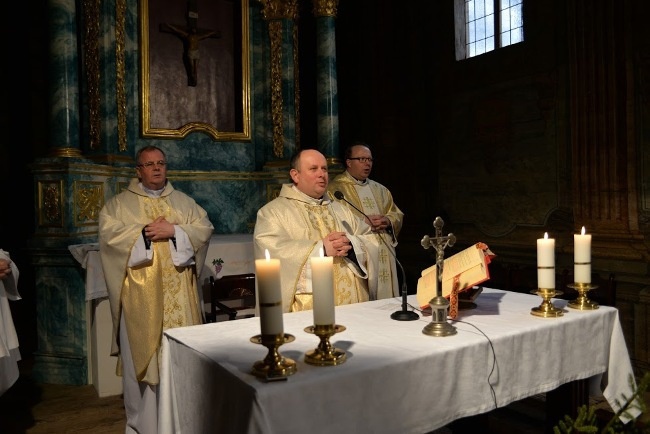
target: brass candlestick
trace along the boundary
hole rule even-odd
[[[542,288],[535,290],[531,291],[531,293],[539,295],[543,300],[540,306],[531,309],[531,314],[536,316],[543,317],[558,317],[563,316],[563,310],[554,306],[551,301],[552,298],[557,295],[561,295],[563,293],[561,291],[557,291],[553,288],[548,289],[544,288]]]
[[[578,297],[574,300],[569,302],[568,306],[575,309],[584,310],[594,310],[599,308],[599,304],[595,301],[588,299],[587,292],[592,289],[598,288],[598,285],[593,285],[589,283],[577,283],[569,284],[568,283],[567,287],[575,289],[578,293]]]
[[[278,349],[282,344],[293,342],[296,338],[290,334],[282,334],[272,335],[262,334],[254,336],[250,340],[254,343],[264,345],[268,350],[267,356],[262,360],[255,362],[252,372],[255,376],[259,377],[267,381],[284,380],[289,376],[294,374],[297,369],[295,361],[289,358],[285,358],[279,354]]]
[[[346,328],[344,326],[332,324],[333,325],[320,325],[310,326],[304,329],[305,332],[314,334],[320,338],[320,342],[317,348],[307,352],[305,356],[305,362],[312,365],[323,366],[329,366],[338,365],[344,363],[346,359],[346,355],[345,351],[332,347],[329,338],[335,334],[345,331]]]

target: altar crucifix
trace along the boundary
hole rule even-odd
[[[160,31],[162,32],[174,34],[182,40],[184,48],[183,59],[188,77],[188,86],[196,87],[197,83],[197,75],[199,56],[199,42],[204,39],[209,38],[221,38],[221,32],[216,30],[202,29],[198,27],[198,11],[197,0],[188,0],[187,5],[187,25],[183,26],[179,25],[164,23],[160,24]]]

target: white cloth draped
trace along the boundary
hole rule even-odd
[[[210,432],[261,434],[272,433],[319,433],[332,432],[421,434],[445,425],[458,418],[486,412],[524,398],[552,390],[570,381],[590,378],[591,395],[603,395],[616,410],[624,394],[631,396],[628,380],[633,373],[617,310],[604,305],[593,311],[566,309],[566,299],[554,302],[567,312],[560,318],[542,318],[531,315],[530,310],[542,302],[537,296],[485,288],[473,310],[461,311],[460,322],[452,322],[458,333],[447,337],[430,337],[421,332],[432,318],[423,316],[417,321],[393,321],[390,313],[400,309],[400,300],[395,298],[336,307],[336,321],[347,329],[330,339],[332,346],[346,351],[347,359],[342,365],[321,367],[304,363],[303,354],[319,345],[317,337],[303,330],[313,322],[309,311],[284,314],[284,331],[295,336],[294,341],[280,347],[279,353],[296,361],[298,371],[285,381],[265,383],[250,374],[254,363],[264,358],[268,350],[248,340],[260,332],[259,318],[253,318],[167,330],[163,342],[163,370],[161,377],[159,427],[161,433],[187,433]],[[410,304],[416,303],[415,296],[409,296]],[[608,384],[600,382],[604,375]]]
[[[0,396],[15,383],[19,376],[18,362],[21,358],[18,339],[15,328],[9,304],[9,300],[15,301],[21,299],[17,289],[17,285],[19,276],[19,270],[15,264],[11,261],[11,274],[0,281]],[[0,259],[10,260],[9,253],[0,248]]]

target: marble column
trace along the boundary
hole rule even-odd
[[[49,93],[51,138],[50,149],[51,155],[55,157],[80,157],[79,138],[79,99],[77,34],[75,0],[48,0],[48,6],[50,45],[50,80],[50,89]]]
[[[318,148],[326,157],[338,160],[339,152],[338,92],[337,85],[335,16],[337,12],[338,0],[313,0],[314,4],[313,12],[316,19],[317,47],[317,136]]]
[[[272,159],[288,160],[296,148],[299,133],[296,122],[299,108],[297,103],[299,91],[296,59],[297,53],[297,31],[295,23],[298,13],[298,0],[260,0],[263,6],[262,12],[264,20],[268,22],[268,29],[271,46],[270,50],[271,56],[271,112],[273,128],[273,144]]]

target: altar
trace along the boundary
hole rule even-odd
[[[588,380],[591,395],[604,396],[615,410],[623,394],[632,395],[628,382],[633,373],[617,310],[606,306],[590,311],[567,309],[565,300],[555,300],[556,305],[566,311],[558,318],[539,318],[529,312],[542,301],[538,296],[485,288],[477,300],[477,308],[462,312],[458,321],[451,324],[458,329],[454,336],[434,337],[421,333],[432,318],[422,316],[417,321],[394,321],[389,315],[401,309],[401,299],[396,298],[336,307],[336,323],[347,328],[330,339],[333,346],[346,351],[347,361],[337,366],[314,366],[304,362],[304,354],[318,345],[318,338],[304,330],[313,324],[313,311],[283,314],[284,331],[296,338],[279,348],[280,355],[296,361],[297,372],[281,381],[264,382],[251,373],[253,365],[266,356],[266,349],[250,340],[261,332],[259,317],[166,330],[164,334],[159,409],[159,433],[187,433],[212,432],[246,434],[325,432],[384,433],[420,434],[434,430],[459,418],[484,413],[576,380]],[[412,294],[409,299],[411,306],[417,302]]]
[[[122,379],[115,374],[117,357],[110,356],[112,333],[112,321],[106,284],[99,254],[99,247],[98,243],[70,245],[68,249],[85,270],[86,306],[86,314],[87,334],[86,338],[88,373],[88,384],[93,384],[99,397],[103,397],[117,395],[122,393]],[[253,234],[218,234],[211,237],[204,266],[198,280],[199,285],[206,289],[210,276],[217,277],[212,263],[213,259],[221,258],[224,262],[220,275],[248,273],[254,272]]]

